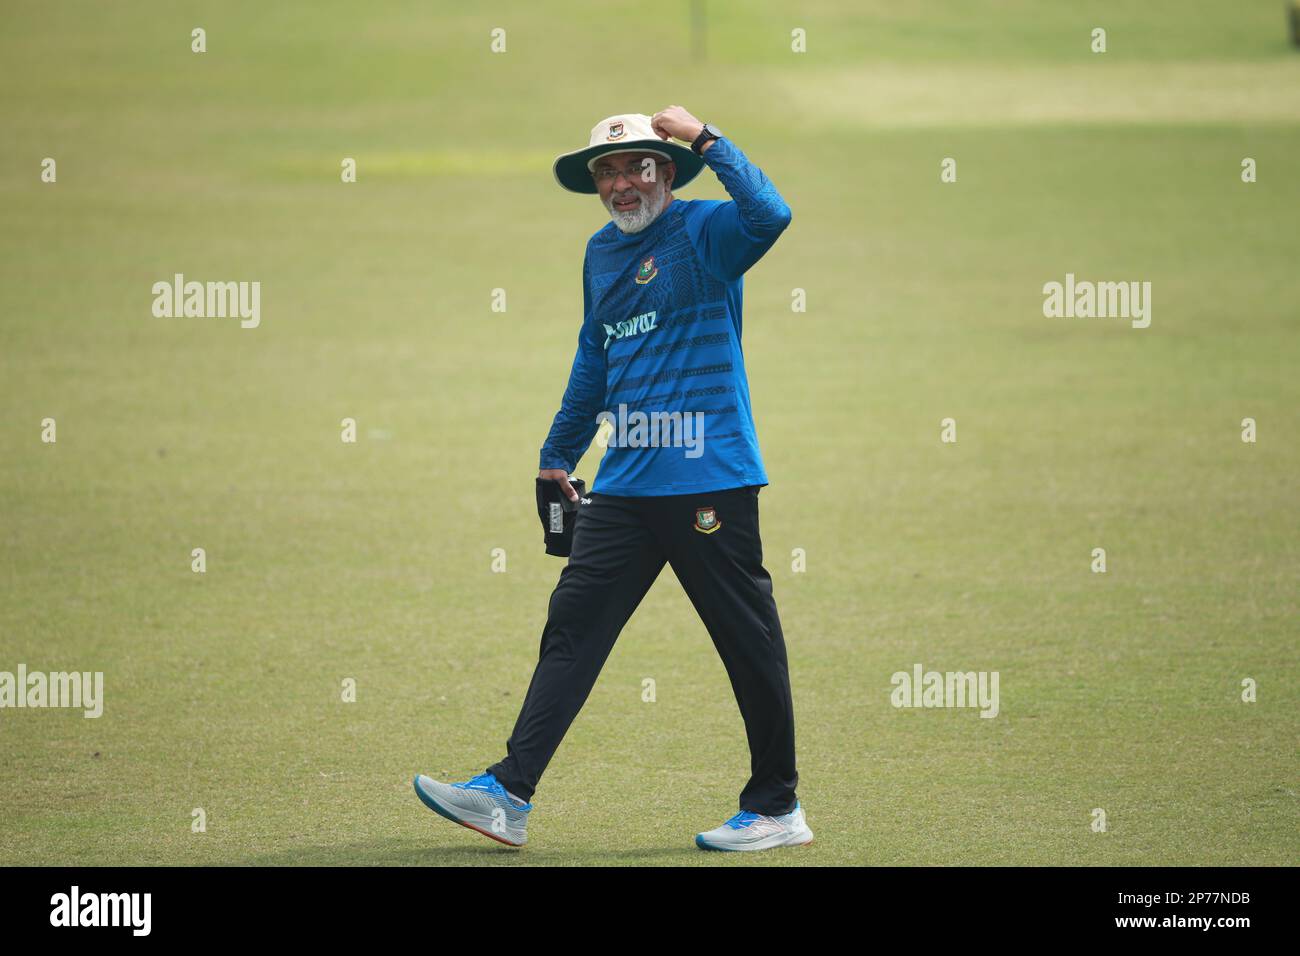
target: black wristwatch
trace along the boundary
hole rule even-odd
[[[701,132],[691,145],[691,150],[698,155],[702,155],[702,147],[710,141],[721,138],[724,134],[718,128],[708,123],[705,123]]]

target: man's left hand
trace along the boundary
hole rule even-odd
[[[675,138],[689,144],[693,143],[703,130],[703,123],[679,105],[673,105],[653,115],[651,124],[654,131],[664,140]]]

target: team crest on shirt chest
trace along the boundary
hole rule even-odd
[[[696,510],[694,529],[702,533],[710,534],[721,528],[721,523],[717,516],[716,511],[714,507],[704,507]]]
[[[641,263],[635,278],[635,283],[644,285],[648,283],[657,276],[658,272],[653,256],[649,256]]]

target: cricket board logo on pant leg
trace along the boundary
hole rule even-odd
[[[716,531],[721,527],[721,523],[716,514],[715,508],[711,507],[696,509],[694,528],[701,533],[710,534]]]

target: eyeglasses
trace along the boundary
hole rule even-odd
[[[647,182],[654,181],[657,166],[663,164],[648,158],[625,169],[607,167],[598,167],[592,171],[593,178],[598,182],[611,182],[620,175],[624,175],[629,181],[638,177]]]

